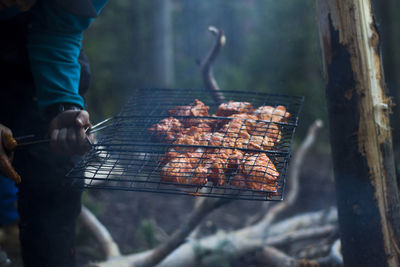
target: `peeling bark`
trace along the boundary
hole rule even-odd
[[[337,192],[339,218],[345,266],[399,266],[398,250],[400,222],[399,195],[395,172],[392,147],[392,140],[389,116],[391,105],[390,100],[386,95],[380,53],[380,38],[374,22],[369,0],[317,0],[317,9],[326,83],[326,90],[330,124],[331,142]]]

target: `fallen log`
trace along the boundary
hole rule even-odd
[[[211,252],[216,250],[221,251],[221,246],[225,244],[228,252],[237,255],[250,250],[260,249],[268,245],[278,246],[289,239],[293,242],[307,238],[315,238],[328,235],[336,230],[337,214],[335,207],[330,209],[298,215],[276,223],[271,225],[267,233],[257,232],[255,230],[262,231],[262,227],[253,228],[254,226],[247,227],[233,232],[225,232],[221,231],[211,236],[200,239],[194,239],[188,240],[171,253],[157,266],[162,267],[185,266],[193,266],[198,259],[195,251],[202,250],[207,250]],[[88,267],[113,267],[115,266],[122,267],[139,266],[136,264],[155,251],[153,250],[137,253],[114,258],[104,262],[88,264]]]

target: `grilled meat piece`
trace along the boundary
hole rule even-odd
[[[238,174],[234,177],[230,183],[234,186],[237,186],[241,188],[246,183],[247,188],[262,191],[275,191],[277,188],[276,182],[279,176],[279,174],[276,169],[272,162],[265,153],[260,153],[256,154],[246,154],[239,168]]]
[[[196,100],[192,103],[186,106],[178,106],[173,109],[168,111],[169,115],[173,116],[182,117],[180,119],[186,127],[189,127],[193,125],[197,125],[201,123],[206,123],[207,125],[207,119],[191,118],[192,117],[207,117],[209,116],[208,109],[209,111],[209,106],[207,106],[202,102],[197,99],[194,99]],[[189,118],[185,117],[189,115]]]
[[[270,137],[266,136],[262,137],[263,136],[258,136],[252,135],[248,140],[247,145],[247,149],[264,150],[270,150],[275,144],[275,143]]]
[[[192,163],[193,161],[186,155],[182,154],[177,157],[173,158],[165,164],[161,171],[161,178],[163,181],[181,184],[203,185],[207,183],[207,174],[208,170],[202,167],[201,165],[197,166],[193,166]]]
[[[229,118],[241,119],[243,124],[245,125],[246,129],[249,133],[253,130],[257,123],[258,118],[257,117],[256,115],[244,113],[239,113],[241,114],[235,114],[228,117]],[[238,120],[233,120],[236,121]]]
[[[185,135],[193,135],[205,133],[212,133],[213,129],[212,128],[209,124],[203,122],[185,129],[183,131],[184,136]]]
[[[267,147],[268,150],[276,144],[280,142],[281,138],[281,132],[277,124],[273,123],[269,123],[261,121],[259,121],[256,115],[241,113],[243,114],[235,114],[229,117],[231,117],[243,120],[242,124],[244,124],[246,130],[252,137],[256,136],[257,137],[261,137],[265,138],[265,136],[269,137],[269,140],[265,140],[265,143],[268,143]],[[238,132],[238,126],[241,124],[237,120],[233,120],[233,121],[229,123],[223,127],[224,130],[229,131]],[[245,138],[245,136],[239,136]],[[258,140],[260,138],[255,138]]]
[[[240,150],[234,149],[235,150],[229,149],[223,149],[223,150],[228,156],[228,166],[227,173],[232,173],[236,171],[240,165],[240,164],[242,161],[245,153]]]
[[[273,123],[257,122],[251,133],[254,136],[260,136],[264,137],[265,136],[269,137],[274,144],[279,143],[281,139],[281,132],[277,124]]]
[[[179,183],[184,184],[188,184],[192,176],[193,170],[192,166],[189,159],[186,157],[182,155],[172,159],[168,162],[164,166],[161,171],[161,179],[168,182]]]
[[[203,162],[203,166],[205,166],[210,169],[210,171],[208,175],[208,180],[212,182],[217,185],[221,186],[225,184],[226,178],[226,171],[228,168],[228,160],[229,156],[224,149],[214,149],[216,150],[211,150],[206,152],[205,154],[205,158]]]
[[[250,177],[254,177],[254,179],[266,179],[270,181],[276,181],[279,176],[279,174],[276,170],[275,166],[265,153],[259,153],[255,154],[245,154],[242,166],[243,173]]]
[[[153,137],[161,141],[165,141],[169,143],[171,143],[175,140],[182,135],[183,127],[183,126],[179,120],[175,118],[171,117],[162,120],[158,123],[149,128],[149,130]]]
[[[233,119],[222,127],[219,131],[221,133],[226,136],[234,138],[239,138],[239,137],[247,139],[251,137],[246,126],[245,122],[241,119]]]
[[[273,106],[261,106],[254,111],[254,114],[261,120],[275,122],[286,122],[289,117],[290,117],[290,113],[287,112],[285,107],[283,106],[271,107]]]
[[[230,116],[234,114],[243,113],[252,113],[254,110],[252,105],[248,102],[241,102],[229,101],[228,103],[224,103],[220,104],[216,113],[217,116],[221,116],[226,117]]]
[[[238,174],[234,176],[234,177],[230,179],[229,183],[233,186],[242,189],[246,189],[248,187],[247,184],[247,177],[242,173],[238,173]]]
[[[183,135],[173,142],[174,145],[179,145],[198,146],[199,144],[199,139],[198,135]],[[196,149],[196,147],[189,147],[181,146],[177,146],[173,148],[179,152],[194,152]]]
[[[168,113],[172,116],[206,116],[210,115],[208,113],[209,107],[207,106],[202,102],[195,98],[194,102],[186,106],[178,106],[174,108],[176,109],[169,110]]]

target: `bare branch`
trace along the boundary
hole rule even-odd
[[[305,139],[300,146],[296,152],[290,167],[288,178],[288,183],[289,191],[285,200],[282,202],[274,206],[261,218],[261,222],[267,226],[275,219],[278,214],[287,209],[294,203],[298,196],[299,190],[299,181],[300,171],[306,154],[314,142],[317,134],[318,130],[323,127],[323,122],[318,119],[311,125],[309,129]],[[260,216],[255,215],[250,218],[248,224],[250,224],[260,220]],[[271,202],[265,202],[263,206],[263,210],[265,210],[271,206]]]
[[[107,260],[112,257],[117,257],[121,255],[118,245],[114,241],[111,235],[107,229],[96,217],[89,209],[82,205],[82,209],[78,219],[82,226],[86,229],[95,237],[103,252]]]
[[[221,104],[225,99],[223,95],[220,91],[220,89],[213,75],[212,70],[212,65],[220,51],[221,47],[225,45],[226,39],[223,30],[217,28],[213,26],[209,26],[209,30],[216,38],[215,44],[201,64],[202,74],[204,83],[206,87],[211,93],[216,103]]]
[[[285,237],[286,233],[293,232],[291,239],[294,242],[306,239],[303,229],[316,229],[316,232],[309,232],[311,238],[316,238],[316,236],[325,234],[321,227],[314,228],[316,224],[322,227],[327,224],[337,224],[337,214],[336,209],[332,208],[331,209],[298,215],[280,222],[271,225],[268,232],[262,232],[263,228],[259,227],[255,228],[252,226],[228,233],[222,232],[200,239],[194,240],[190,240],[180,246],[166,257],[158,266],[160,267],[191,266],[195,265],[197,258],[194,247],[198,247],[212,251],[221,249],[221,244],[235,244],[229,247],[229,251],[232,255],[250,251],[274,244],[278,246]],[[137,266],[136,263],[142,259],[152,254],[153,250],[122,256],[103,262],[90,264],[91,267],[125,267]],[[333,227],[329,229],[335,230]]]
[[[297,266],[297,260],[287,255],[281,251],[277,249],[272,247],[266,246],[260,252],[256,253],[255,260],[258,264],[267,266],[272,267],[293,267]]]
[[[339,264],[343,264],[343,257],[341,253],[341,243],[340,239],[337,239],[332,246],[331,249],[330,255],[335,262]]]
[[[289,172],[288,181],[289,191],[285,200],[271,207],[266,214],[257,225],[267,229],[270,224],[276,219],[277,215],[292,206],[296,201],[298,196],[299,188],[299,182],[300,170],[304,160],[306,154],[314,142],[319,129],[322,128],[323,124],[321,120],[316,120],[310,127],[307,134],[305,139],[297,150],[293,158],[290,168]]]
[[[332,233],[338,229],[335,225],[325,225],[325,226],[309,228],[310,229],[304,229],[284,234],[277,236],[271,237],[267,239],[267,244],[271,246],[278,246],[303,240],[308,239],[314,239],[324,237]]]
[[[230,200],[220,199],[216,199],[208,198],[200,203],[181,226],[163,243],[152,251],[153,252],[138,262],[135,266],[145,267],[149,266],[153,266],[161,261],[180,245],[183,243],[186,238],[197,225],[209,214],[214,210],[226,203]]]

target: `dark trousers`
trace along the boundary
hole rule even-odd
[[[17,169],[21,176],[23,181],[19,187],[18,204],[18,209],[20,216],[20,237],[22,248],[22,254],[25,266],[74,266],[74,253],[75,225],[76,219],[80,212],[81,204],[81,191],[72,187],[69,181],[64,177],[67,171],[71,169],[72,163],[70,159],[65,157],[54,155],[48,146],[38,146],[30,149],[17,151],[15,163]]]
[[[75,224],[81,208],[81,190],[71,186],[65,175],[73,165],[73,158],[55,155],[48,145],[38,145],[33,147],[17,148],[15,152],[14,165],[17,171],[22,176],[22,182],[19,186],[18,201],[18,209],[20,217],[20,237],[23,259],[25,266],[42,267],[49,266],[53,267],[74,266],[74,254]],[[29,65],[26,49],[26,27],[29,17],[24,15],[7,21],[0,21],[0,35],[3,39],[0,43],[0,123],[10,128],[16,137],[34,133],[39,138],[44,138],[47,134],[48,121],[44,120],[37,107],[35,97],[35,89]]]

